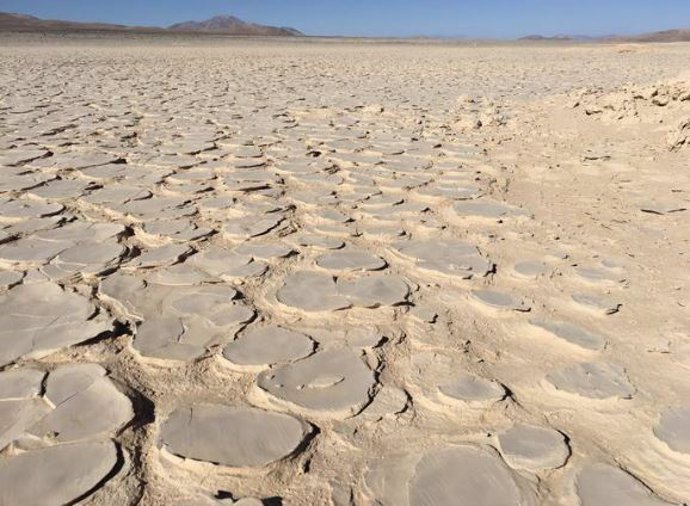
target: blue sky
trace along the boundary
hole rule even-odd
[[[266,24],[292,26],[310,35],[403,36],[419,35],[489,37],[508,38],[536,33],[548,35],[559,34],[596,35],[637,33],[679,27],[690,27],[690,0],[0,0],[0,11],[25,13],[47,18],[86,21],[100,21],[127,24],[165,26],[179,21],[204,19],[217,14],[232,14],[248,21]]]

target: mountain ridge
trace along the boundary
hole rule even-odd
[[[172,25],[166,28],[162,27],[129,26],[125,25],[95,22],[80,22],[60,20],[43,19],[28,14],[0,12],[0,31],[123,31],[135,33],[174,33],[185,32],[243,36],[303,36],[301,32],[293,28],[287,27],[277,27],[246,22],[234,16],[226,15],[221,15],[202,21],[188,21]]]
[[[671,29],[667,30],[659,31],[628,37],[623,37],[624,40],[634,42],[690,42],[690,29]]]
[[[670,29],[668,30],[658,31],[635,35],[614,35],[596,36],[568,35],[562,34],[551,36],[546,36],[539,34],[533,34],[522,37],[516,40],[523,41],[532,41],[536,42],[545,41],[581,41],[604,42],[636,42],[659,43],[684,42],[690,42],[690,29]]]

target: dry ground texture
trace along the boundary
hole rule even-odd
[[[690,45],[484,45],[392,42],[227,40],[211,38],[109,38],[2,36],[0,55],[0,505],[224,505],[679,505],[690,499],[690,75]]]

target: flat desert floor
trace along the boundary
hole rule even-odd
[[[0,504],[175,505],[434,505],[680,505],[690,496],[690,45],[488,44],[374,41],[2,35],[0,54]]]

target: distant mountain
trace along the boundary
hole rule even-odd
[[[671,29],[673,30],[668,30],[649,33],[636,36],[620,37],[615,38],[615,40],[634,42],[690,42],[690,29]]]
[[[644,34],[628,36],[610,35],[597,37],[574,35],[558,35],[554,36],[530,35],[523,37],[517,40],[524,41],[577,41],[610,42],[634,42],[647,43],[662,42],[690,42],[690,29],[675,29],[671,30],[661,31]]]
[[[114,24],[41,19],[30,15],[0,12],[0,32],[39,32],[102,31],[136,33],[190,33],[247,36],[303,36],[301,32],[293,28],[269,26],[246,22],[236,17],[228,15],[219,16],[203,21],[188,21],[172,25],[168,28],[129,26]],[[610,36],[594,37],[575,35],[563,35],[547,36],[536,34],[523,37],[519,41],[581,41],[604,42],[637,42],[641,43],[668,42],[690,42],[690,29],[675,29],[630,36]]]
[[[605,40],[609,37],[595,37],[583,35],[557,35],[553,36],[533,35],[528,35],[517,40],[526,41],[592,41]]]
[[[549,36],[538,35],[530,35],[519,38],[518,40],[523,41],[566,41],[573,40],[573,38],[565,35]]]
[[[28,15],[12,13],[0,13],[0,32],[15,31],[27,32],[56,31],[123,31],[135,33],[151,33],[186,32],[249,36],[299,36],[304,34],[293,28],[267,26],[245,22],[233,16],[217,16],[208,20],[199,22],[190,21],[173,25],[167,28],[130,26],[102,23],[90,23],[55,20],[47,20]]]
[[[86,23],[56,20],[46,20],[28,15],[12,13],[4,13],[0,12],[0,31],[58,31],[62,30],[66,31],[77,30],[127,30],[128,27],[121,25],[98,23]]]
[[[167,29],[172,31],[201,32],[206,32],[223,33],[235,35],[260,35],[291,36],[304,35],[296,29],[285,27],[277,27],[248,23],[236,17],[225,15],[223,16],[216,16],[210,19],[203,21],[189,21],[172,25]]]

